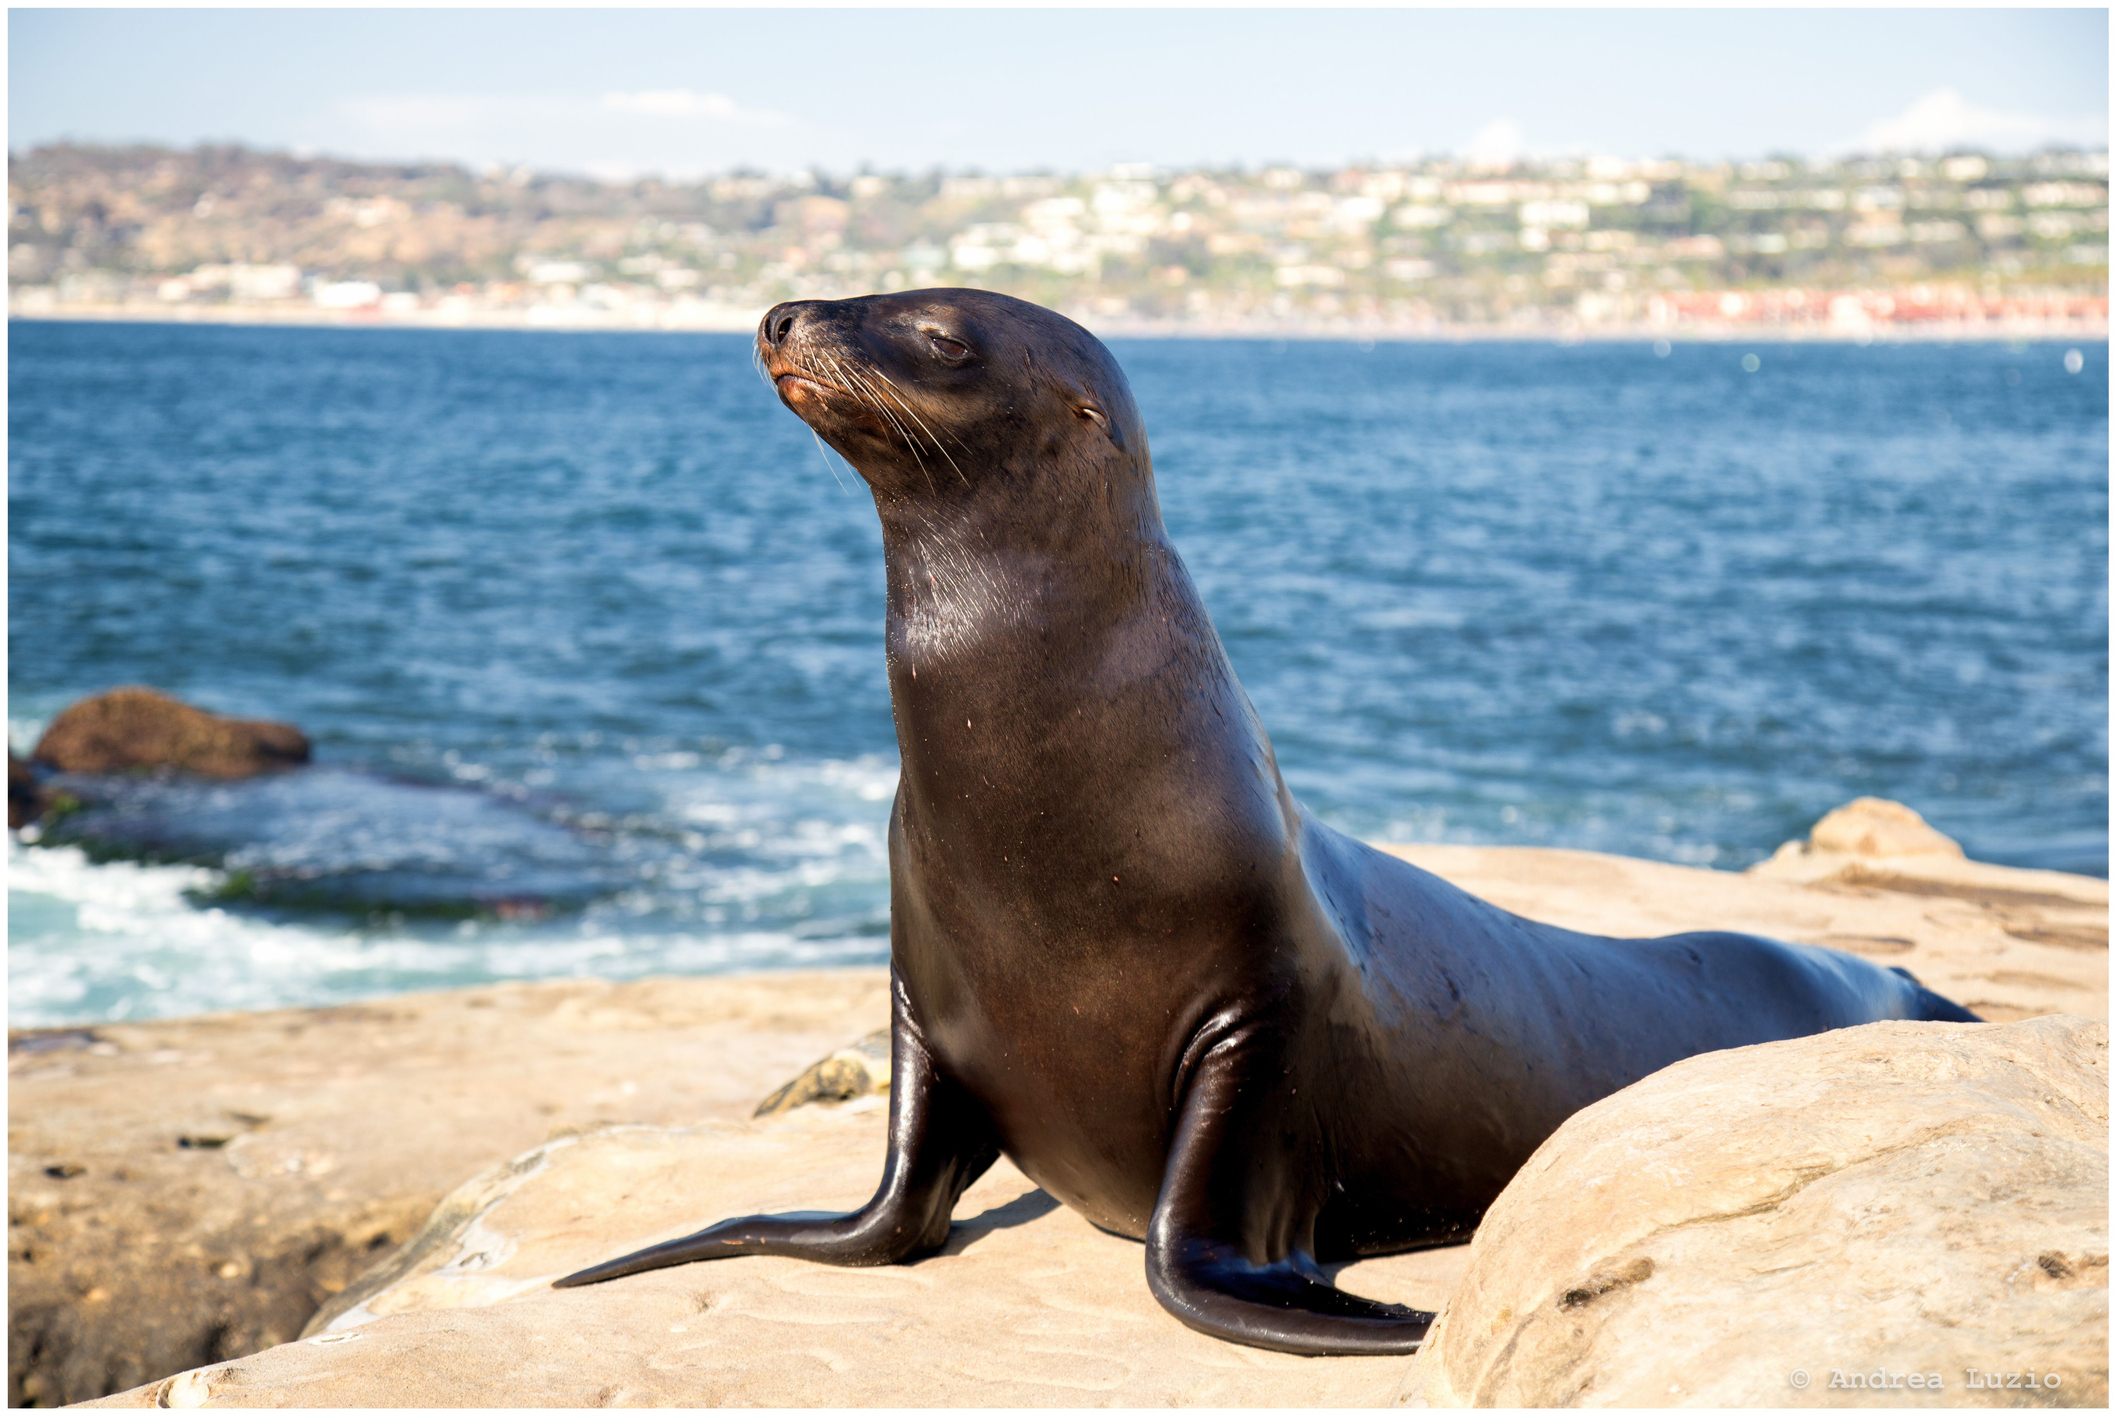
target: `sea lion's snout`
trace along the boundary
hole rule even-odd
[[[801,372],[794,357],[803,341],[797,338],[797,331],[813,317],[816,301],[790,301],[771,307],[760,322],[756,338],[757,353],[775,384],[791,373]]]
[[[777,304],[767,312],[760,323],[758,337],[760,348],[768,352],[784,347],[805,315],[817,305],[817,301],[791,301]]]
[[[813,423],[815,415],[827,407],[832,393],[848,399],[854,395],[844,385],[841,367],[823,351],[813,348],[822,301],[785,301],[771,308],[759,323],[756,341],[758,356],[782,401],[803,420]]]

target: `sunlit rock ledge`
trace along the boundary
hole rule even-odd
[[[1093,1231],[1003,1163],[965,1197],[950,1253],[913,1267],[855,1273],[753,1258],[559,1293],[542,1286],[578,1249],[605,1252],[741,1210],[851,1205],[871,1191],[884,1148],[879,1097],[752,1120],[757,1103],[811,1063],[887,1023],[885,972],[866,969],[724,978],[515,984],[388,998],[364,1005],[17,1034],[10,1041],[11,1401],[56,1404],[119,1392],[109,1404],[479,1405],[716,1402],[784,1404],[1369,1404],[1408,1392],[1404,1359],[1296,1359],[1209,1342],[1164,1316],[1146,1293],[1137,1246]],[[1875,856],[1803,847],[1742,875],[1574,851],[1418,845],[1392,850],[1510,909],[1571,927],[1630,935],[1719,926],[1848,949],[1898,964],[1998,1024],[2054,1014],[2107,1017],[2106,881],[1984,865],[1931,849]],[[1368,1261],[1342,1275],[1353,1291],[1439,1307],[1470,1262],[1460,1249]],[[536,1176],[495,1199],[485,1192],[510,1163]],[[498,1203],[517,1231],[484,1221],[471,1243],[458,1230]],[[298,1336],[335,1299],[337,1330]]]
[[[2060,1015],[1979,1027],[1893,1021],[1685,1059],[1574,1115],[1524,1166],[1479,1226],[1467,1270],[1398,1395],[1399,1403],[1441,1407],[1983,1405],[2108,1406],[2108,1027],[2101,1021]]]

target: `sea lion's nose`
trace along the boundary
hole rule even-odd
[[[767,347],[778,348],[792,332],[802,315],[806,302],[786,302],[775,306],[766,313],[760,325],[760,338]]]

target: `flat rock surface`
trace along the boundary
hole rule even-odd
[[[551,1290],[550,1280],[587,1264],[735,1213],[855,1207],[869,1196],[882,1167],[887,1118],[879,1099],[842,1108],[810,1108],[764,1122],[611,1130],[552,1143],[478,1180],[418,1263],[314,1337],[177,1380],[215,1406],[548,1405],[1376,1405],[1401,1378],[1401,1359],[1306,1359],[1234,1346],[1190,1332],[1157,1306],[1146,1287],[1142,1245],[1097,1231],[1001,1161],[958,1204],[958,1226],[944,1252],[910,1265],[851,1270],[761,1256],[685,1266],[580,1289]],[[1344,1284],[1374,1297],[1437,1306],[1460,1272],[1460,1248],[1370,1261],[1343,1271]],[[164,1392],[150,1385],[101,1405],[150,1405]]]
[[[1688,1058],[1572,1116],[1535,1154],[1489,1212],[1472,1243],[1469,1267],[1400,1394],[1406,1402],[1439,1406],[2107,1405],[2108,1397],[2108,1030],[2102,1021],[2049,1016],[2016,1024],[1885,1023]]]
[[[618,1123],[670,1124],[748,1115],[762,1096],[820,1055],[888,1019],[886,972],[873,968],[735,979],[660,979],[624,984],[590,980],[488,986],[329,1009],[279,1011],[11,1034],[9,1165],[10,1405],[85,1400],[296,1337],[321,1302],[417,1229],[443,1195],[479,1170],[555,1135]]]
[[[486,1168],[563,1134],[620,1123],[665,1127],[746,1119],[756,1103],[807,1065],[887,1023],[886,972],[878,968],[737,978],[519,984],[396,997],[357,1007],[235,1015],[13,1035],[10,1059],[10,1401],[76,1402],[291,1340],[320,1306],[419,1228],[445,1194]],[[1726,927],[1845,948],[1908,967],[1930,986],[1997,1020],[2056,1013],[2107,1016],[2107,882],[1942,858],[1801,858],[1794,877],[1709,871],[1572,851],[1437,846],[1396,848],[1401,855],[1509,908],[1562,925],[1624,935]],[[879,1161],[854,1164],[827,1192],[797,1186],[784,1202],[798,1209],[865,1199]],[[1107,1249],[1144,1302],[1137,1250],[1095,1235]],[[705,1193],[672,1228],[721,1217]],[[457,1310],[445,1321],[473,1326],[487,1315]],[[1025,1228],[1076,1223],[1062,1211]]]

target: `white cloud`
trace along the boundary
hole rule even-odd
[[[1521,158],[1525,150],[1525,137],[1521,126],[1512,119],[1502,118],[1485,125],[1473,137],[1463,156],[1476,164],[1500,167],[1510,166]]]
[[[616,111],[674,118],[702,117],[755,125],[776,125],[785,122],[784,114],[743,108],[725,94],[701,93],[686,89],[605,93],[602,99],[603,107]]]
[[[1897,152],[1936,152],[1952,147],[1972,147],[2002,151],[2019,151],[2061,141],[2092,146],[2107,143],[2108,129],[2106,114],[2064,119],[1978,107],[1953,88],[1941,88],[1919,98],[1899,114],[1869,124],[1857,138],[1840,145],[1838,151]]]

